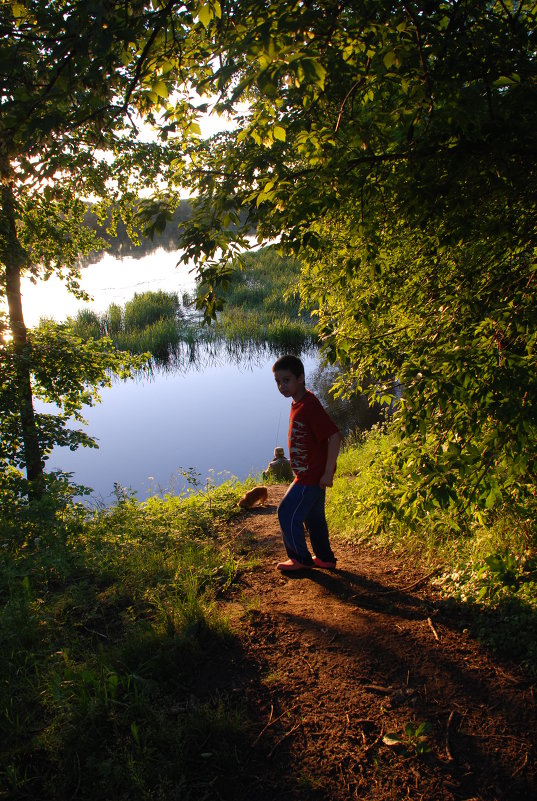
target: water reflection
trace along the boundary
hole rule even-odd
[[[190,488],[192,475],[204,486],[206,481],[218,484],[233,476],[243,481],[250,475],[259,476],[270,460],[275,446],[284,446],[287,455],[287,430],[290,402],[277,392],[271,367],[282,351],[275,352],[274,346],[234,345],[213,342],[207,345],[196,343],[195,348],[182,351],[179,369],[153,367],[151,374],[140,375],[135,382],[116,381],[111,388],[103,391],[103,403],[85,411],[89,434],[97,438],[100,449],[82,449],[72,452],[64,448],[56,448],[47,464],[47,470],[59,469],[73,473],[73,481],[93,488],[93,502],[111,503],[115,483],[135,492],[140,500],[156,493],[181,492]],[[307,386],[315,392],[345,433],[371,423],[365,411],[363,398],[351,402],[334,400],[329,391],[335,368],[321,368],[317,349],[310,348],[298,354],[304,362]]]
[[[226,365],[232,365],[243,371],[250,368],[270,365],[284,353],[295,355],[313,365],[312,373],[306,376],[306,384],[319,398],[345,436],[357,431],[368,430],[385,417],[384,412],[378,404],[370,405],[365,394],[357,392],[350,398],[336,398],[331,391],[340,373],[338,366],[323,364],[320,359],[318,346],[310,343],[305,347],[302,342],[289,343],[283,348],[271,342],[247,341],[236,342],[219,338],[210,341],[181,342],[171,348],[167,358],[153,358],[148,368],[148,373],[156,381],[160,373],[186,373],[191,370],[200,371]]]
[[[156,375],[162,372],[186,372],[190,370],[200,371],[212,367],[224,364],[229,364],[244,368],[266,364],[269,359],[274,361],[284,353],[307,357],[315,357],[319,351],[310,339],[282,343],[251,340],[227,340],[221,337],[209,338],[190,341],[182,341],[170,346],[166,354],[162,353],[152,358],[148,368],[150,373]]]

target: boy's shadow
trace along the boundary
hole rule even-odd
[[[433,604],[429,601],[412,595],[403,588],[396,588],[387,586],[382,583],[352,571],[340,569],[332,571],[315,569],[287,573],[288,578],[295,580],[305,579],[317,584],[349,606],[374,611],[409,619],[425,619],[430,615]]]

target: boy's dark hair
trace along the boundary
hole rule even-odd
[[[277,360],[272,367],[272,371],[274,372],[278,370],[289,370],[297,378],[305,374],[303,363],[299,358],[293,355],[284,355]]]

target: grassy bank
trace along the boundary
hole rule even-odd
[[[433,571],[433,579],[442,595],[444,608],[462,610],[463,630],[479,638],[491,648],[520,663],[532,675],[537,675],[537,544],[534,521],[527,520],[525,514],[506,508],[499,508],[480,523],[473,522],[463,526],[440,511],[423,524],[412,527],[384,514],[385,502],[389,495],[383,470],[384,461],[397,441],[397,433],[389,429],[375,428],[347,445],[338,462],[338,471],[334,486],[328,496],[327,513],[331,529],[344,539],[394,551],[407,558],[413,564],[420,564],[426,572]]]
[[[216,611],[215,601],[248,565],[248,556],[235,551],[225,529],[236,514],[241,487],[230,482],[203,492],[180,497],[153,498],[143,503],[121,495],[114,507],[89,514],[71,502],[56,502],[33,512],[4,504],[4,545],[0,552],[1,593],[0,710],[0,798],[63,799],[202,798],[206,779],[199,767],[208,752],[212,763],[225,775],[231,751],[244,741],[247,722],[240,703],[220,695],[209,702],[195,689],[202,672],[214,660],[225,660],[232,639],[226,623]]]
[[[236,769],[236,758],[251,736],[249,718],[240,693],[221,690],[227,662],[240,657],[238,642],[215,604],[256,561],[244,542],[239,548],[233,523],[245,484],[232,482],[179,496],[153,497],[142,503],[118,490],[115,506],[89,512],[71,500],[75,491],[58,482],[42,507],[31,510],[16,500],[14,486],[0,485],[3,545],[0,551],[1,639],[0,662],[0,798],[41,799],[180,799],[188,801],[211,796],[214,780],[227,782]],[[537,632],[537,591],[534,542],[522,535],[521,521],[500,513],[489,525],[460,533],[440,518],[427,527],[413,530],[382,521],[376,505],[383,488],[381,464],[395,440],[394,432],[377,430],[347,445],[340,457],[337,480],[328,494],[328,518],[334,537],[365,542],[373,548],[393,549],[426,572],[434,570],[445,612],[453,611],[462,636],[476,636],[535,675]]]

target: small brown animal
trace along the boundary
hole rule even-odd
[[[262,486],[258,486],[246,492],[238,502],[238,506],[245,509],[250,509],[257,506],[263,506],[267,503],[268,497],[268,491],[266,487]]]

